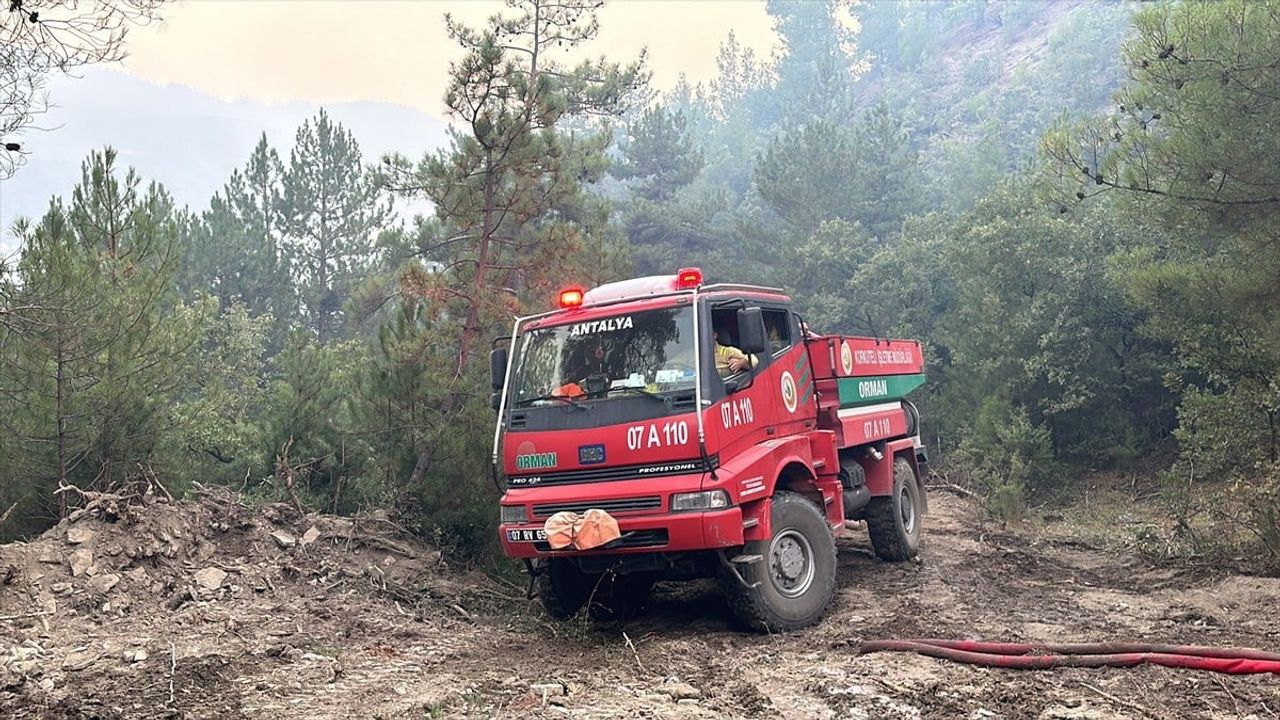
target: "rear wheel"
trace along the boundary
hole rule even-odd
[[[544,561],[537,578],[536,584],[539,601],[550,616],[557,620],[566,620],[574,616],[587,601],[593,586],[591,578],[583,573],[572,561],[561,558],[554,558]]]
[[[866,508],[865,515],[871,542],[877,556],[884,560],[898,562],[908,560],[917,555],[921,541],[923,500],[918,480],[911,465],[905,458],[896,457],[893,464],[893,490],[890,496],[872,498]]]
[[[773,530],[771,539],[747,542],[743,555],[758,555],[762,558],[749,565],[743,575],[748,583],[759,583],[753,588],[744,587],[727,569],[721,583],[734,613],[741,621],[756,629],[775,632],[796,630],[818,622],[834,595],[836,571],[836,554],[833,536],[824,516],[814,504],[799,494],[780,491],[772,500],[771,526]]]

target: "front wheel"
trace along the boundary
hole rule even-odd
[[[781,632],[796,630],[816,623],[828,607],[834,594],[836,574],[836,553],[833,536],[824,516],[814,504],[799,494],[780,491],[772,500],[771,524],[773,531],[771,539],[747,542],[743,555],[757,555],[762,558],[749,565],[751,570],[742,574],[748,583],[757,583],[753,588],[745,587],[726,570],[721,582],[734,614],[744,623],[758,630]]]
[[[594,621],[601,622],[625,622],[636,618],[643,612],[650,596],[655,580],[654,576],[647,573],[619,574],[608,572],[599,578],[590,595],[588,612]]]
[[[905,458],[896,457],[893,466],[893,490],[890,496],[872,498],[865,511],[865,517],[871,542],[876,555],[884,560],[898,562],[909,560],[917,555],[921,542],[923,499],[918,480],[912,466]]]
[[[546,611],[552,618],[562,621],[573,617],[587,601],[593,588],[590,578],[581,571],[572,561],[562,558],[552,558],[544,561],[538,572],[536,583],[538,599]]]

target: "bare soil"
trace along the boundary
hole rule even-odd
[[[840,542],[839,593],[829,616],[815,628],[785,636],[749,635],[730,622],[726,603],[711,583],[661,586],[644,618],[621,626],[549,622],[517,587],[476,574],[452,571],[438,553],[381,518],[346,519],[302,515],[284,504],[251,511],[229,496],[80,513],[32,542],[0,546],[0,717],[27,718],[618,718],[1280,718],[1280,677],[1235,677],[1153,667],[1035,672],[981,669],[908,654],[857,654],[860,640],[919,636],[1034,641],[1151,641],[1277,648],[1280,644],[1280,581],[1222,570],[1153,568],[1136,557],[1092,547],[1066,530],[1011,532],[985,525],[969,502],[934,492],[921,561],[893,566],[873,558],[863,532]]]

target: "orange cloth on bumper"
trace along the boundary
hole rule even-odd
[[[580,550],[587,550],[600,547],[620,537],[621,533],[616,519],[603,510],[597,509],[589,509],[581,516],[568,510],[554,514],[543,524],[550,547],[554,549],[563,549],[570,546]]]

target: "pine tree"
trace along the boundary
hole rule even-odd
[[[777,122],[790,127],[815,119],[838,123],[847,122],[853,118],[856,108],[853,87],[857,74],[863,71],[865,63],[857,54],[854,32],[847,27],[853,3],[843,0],[769,0],[766,7],[784,47],[775,69],[776,83],[773,99],[777,106]]]
[[[222,191],[211,197],[209,208],[198,215],[183,213],[179,222],[184,257],[180,267],[178,281],[185,297],[192,298],[206,292],[217,298],[223,310],[242,304],[254,316],[270,316],[272,321],[267,344],[271,352],[278,352],[297,313],[297,299],[290,274],[290,263],[281,246],[280,215],[283,168],[275,151],[263,135],[244,169],[234,171]]]
[[[511,3],[518,12],[513,16],[493,16],[483,29],[472,29],[447,18],[449,34],[467,53],[453,65],[445,102],[457,124],[447,149],[431,154],[414,166],[402,158],[390,159],[387,183],[401,192],[423,195],[433,202],[443,235],[423,249],[423,257],[437,265],[410,267],[402,276],[402,292],[428,301],[435,341],[449,348],[448,360],[439,370],[441,427],[446,427],[468,399],[468,378],[483,337],[510,315],[512,293],[548,292],[552,284],[569,280],[561,270],[571,258],[588,257],[608,216],[603,204],[585,195],[583,185],[600,178],[606,166],[607,136],[584,136],[558,131],[559,123],[569,118],[596,118],[620,115],[629,95],[644,79],[639,62],[625,67],[601,59],[568,69],[548,56],[553,48],[575,46],[596,36],[595,0],[525,0]],[[420,485],[439,440],[438,436],[423,440],[410,480],[411,487]]]
[[[610,175],[630,182],[629,187],[638,196],[650,202],[663,202],[696,179],[704,164],[703,152],[696,147],[687,127],[687,119],[683,113],[669,110],[661,106],[652,106],[645,109],[638,118],[628,124],[627,133],[619,140],[619,148],[622,158],[610,168]]]
[[[758,160],[755,170],[756,187],[763,200],[795,230],[805,236],[825,220],[840,220],[861,223],[878,238],[885,239],[897,231],[904,217],[916,209],[920,174],[917,159],[901,121],[882,105],[865,114],[852,127],[846,127],[823,121],[815,121],[777,136],[768,144]]]
[[[1115,112],[1080,122],[1063,122],[1044,142],[1054,203],[1064,212],[1108,200],[1150,233],[1151,242],[1115,262],[1147,316],[1146,331],[1173,344],[1182,373],[1169,379],[1183,394],[1178,432],[1183,477],[1241,480],[1242,502],[1258,520],[1250,530],[1269,539],[1271,553],[1280,551],[1280,382],[1280,243],[1280,167],[1274,159],[1280,154],[1280,15],[1275,4],[1229,0],[1222,2],[1150,6],[1138,12],[1124,54],[1132,81],[1117,94]]]
[[[364,169],[359,147],[351,133],[321,110],[315,119],[304,122],[297,135],[283,183],[281,210],[287,235],[285,240],[308,324],[321,342],[327,342],[338,335],[343,322],[342,309],[371,261],[376,230],[389,218],[390,205],[382,196],[372,176]],[[270,174],[263,169],[254,176],[255,185]],[[264,188],[255,197],[265,205],[268,197]],[[270,235],[265,212],[262,233]]]
[[[113,149],[90,155],[69,206],[56,202],[38,225],[24,229],[24,251],[7,292],[19,305],[30,309],[18,343],[5,347],[3,367],[10,380],[7,386],[23,412],[4,419],[23,447],[15,459],[39,481],[47,499],[53,488],[100,486],[109,488],[151,460],[162,435],[171,429],[170,404],[176,390],[188,381],[192,352],[203,336],[214,309],[211,303],[182,304],[175,296],[176,232],[171,201],[158,185],[140,193],[140,181],[132,170],[119,177]]]

